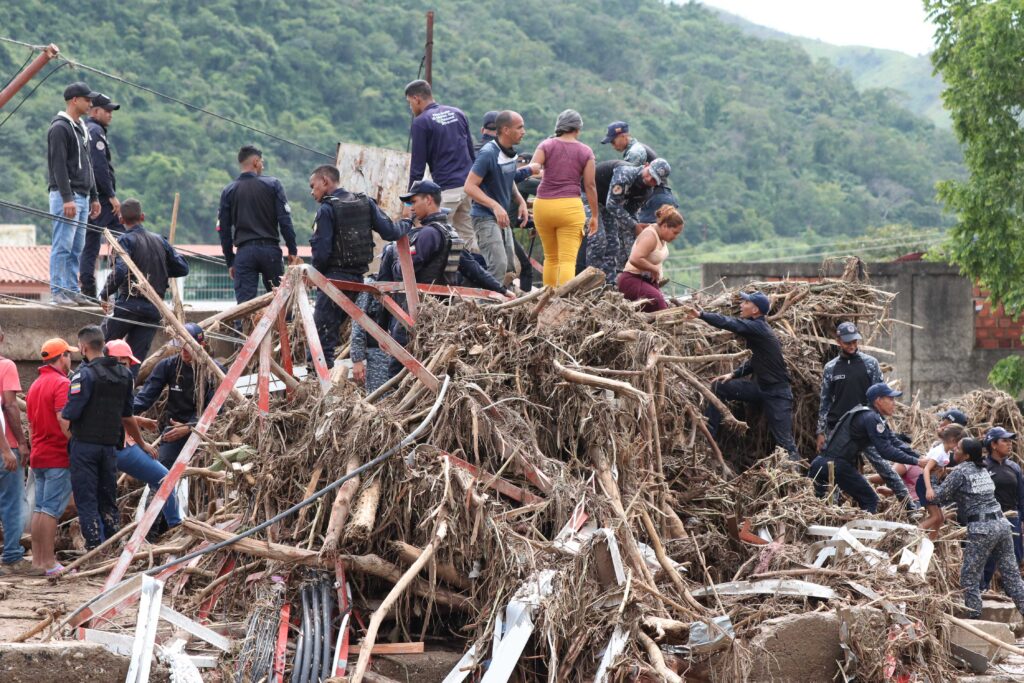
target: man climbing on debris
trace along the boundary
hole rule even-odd
[[[657,158],[657,154],[651,148],[631,136],[628,123],[623,121],[618,121],[608,124],[607,133],[600,143],[605,144],[610,143],[615,150],[622,153],[624,162],[632,166],[641,167],[652,162]]]
[[[71,434],[69,460],[72,489],[79,516],[81,530],[88,549],[93,549],[118,530],[119,514],[116,498],[116,449],[122,447],[125,432],[154,459],[158,452],[145,442],[133,417],[132,402],[133,374],[113,357],[104,356],[104,338],[102,330],[96,326],[86,326],[78,332],[79,347],[86,361],[71,378],[67,403],[62,411],[62,417],[70,422]]]
[[[256,298],[258,282],[261,278],[267,292],[278,286],[284,273],[279,239],[284,239],[288,252],[288,265],[301,265],[302,261],[298,254],[290,207],[280,180],[263,174],[265,165],[261,150],[251,145],[241,147],[237,157],[240,170],[239,177],[227,185],[221,194],[217,227],[224,256],[233,282],[237,304]]]
[[[133,398],[133,411],[137,416],[155,405],[166,387],[167,399],[162,411],[156,420],[136,418],[144,427],[160,431],[159,460],[166,469],[171,467],[184,446],[203,409],[209,404],[217,387],[214,380],[201,381],[197,376],[197,363],[189,347],[179,339],[173,339],[170,344],[178,349],[178,353],[162,360],[156,365],[143,386]],[[206,349],[205,331],[197,324],[189,322],[184,326],[195,342]],[[220,369],[225,370],[221,364],[214,361]]]
[[[867,388],[884,381],[877,358],[859,351],[859,342],[862,338],[854,323],[849,321],[838,324],[835,336],[840,348],[840,354],[825,364],[820,393],[819,416],[817,426],[817,451],[821,452],[825,445],[827,436],[834,429],[840,418],[852,409],[865,403]],[[889,461],[882,457],[875,448],[868,446],[863,453],[876,472],[895,497],[910,509],[918,507],[901,476],[895,471]]]
[[[114,316],[103,321],[104,336],[108,339],[123,339],[128,342],[135,357],[146,358],[162,316],[155,305],[139,290],[135,274],[130,271],[124,259],[118,257],[108,279],[98,295],[104,312],[108,313],[113,309]],[[145,217],[140,202],[135,199],[127,199],[121,206],[121,216],[126,229],[117,241],[146,278],[149,284],[159,297],[163,297],[169,286],[169,278],[186,276],[189,272],[189,264],[170,244],[167,239],[146,229],[144,225]],[[115,303],[111,306],[107,298],[116,292]],[[133,375],[137,375],[137,368],[133,368]]]
[[[411,203],[411,210],[419,223],[414,227],[412,218],[403,219],[399,225],[408,232],[416,283],[476,287],[506,294],[508,290],[488,272],[480,254],[469,254],[455,229],[447,223],[447,215],[441,208],[442,187],[430,181],[419,181],[412,186],[407,194],[401,196],[402,202]],[[402,274],[394,244],[384,247],[377,281],[401,281]],[[404,345],[408,339],[406,330],[392,318],[391,333],[399,343]],[[397,360],[391,359],[391,377],[402,368]],[[397,298],[405,306],[404,295]]]
[[[725,401],[736,400],[761,406],[776,444],[788,452],[790,461],[800,463],[801,459],[794,440],[792,427],[793,399],[790,376],[787,370],[778,338],[765,318],[770,308],[770,300],[764,293],[757,291],[752,293],[740,292],[740,317],[736,318],[705,311],[695,304],[688,307],[688,319],[699,318],[711,326],[733,332],[743,338],[753,354],[740,367],[715,379],[711,387],[717,396]],[[711,434],[717,438],[722,415],[714,405],[708,404],[705,414]],[[753,381],[740,379],[749,375],[753,375]]]
[[[327,278],[349,282],[361,283],[373,258],[374,243],[372,233],[376,231],[384,240],[397,240],[406,233],[407,227],[403,223],[396,224],[380,209],[374,200],[361,193],[353,193],[340,187],[340,174],[336,166],[322,165],[315,169],[309,179],[311,195],[320,205],[315,216],[310,240],[313,266]],[[333,367],[336,348],[340,345],[341,327],[348,315],[322,291],[317,291],[313,317],[328,369]],[[354,302],[357,292],[342,292]]]
[[[107,132],[113,117],[113,112],[119,110],[121,105],[112,101],[110,97],[98,92],[93,99],[86,124],[89,132],[89,144],[96,188],[101,209],[99,214],[91,221],[96,228],[107,228],[117,235],[125,231],[120,219],[120,202],[116,195],[116,179]],[[82,294],[94,299],[97,294],[96,267],[101,245],[105,241],[101,230],[89,229],[85,232],[83,249],[80,259],[79,276]]]
[[[831,478],[839,489],[850,496],[862,510],[872,513],[877,512],[878,496],[858,469],[859,456],[870,448],[876,450],[881,457],[893,462],[924,467],[926,459],[892,433],[885,419],[895,413],[895,399],[903,394],[882,382],[871,385],[866,392],[867,406],[862,405],[856,406],[843,415],[829,436],[821,453],[812,462],[807,475],[814,481],[816,495],[820,498],[826,497]]]
[[[602,262],[598,265],[605,273],[610,282],[614,282],[626,263],[636,237],[647,225],[638,221],[638,213],[653,194],[655,189],[666,185],[672,169],[667,161],[659,158],[638,168],[623,162],[613,168],[605,201],[605,208],[602,212],[602,223],[599,229],[604,231],[604,254]]]

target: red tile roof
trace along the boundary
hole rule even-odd
[[[45,283],[49,282],[49,268],[50,246],[2,246],[0,250],[0,282],[12,284],[38,284],[37,280],[41,280]]]

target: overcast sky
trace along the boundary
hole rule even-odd
[[[927,21],[922,0],[701,0],[706,5],[719,8],[758,24],[798,36],[820,39],[825,42],[840,45],[859,45],[897,50],[913,55],[925,54],[932,50],[934,29]]]

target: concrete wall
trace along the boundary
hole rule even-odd
[[[895,376],[912,395],[919,392],[923,405],[932,404],[988,385],[987,376],[997,360],[1021,351],[1012,348],[983,349],[976,342],[976,305],[973,283],[954,267],[928,262],[868,264],[872,285],[897,294],[890,317],[921,327],[920,329],[898,324],[894,326],[892,335],[870,341],[873,346],[891,349],[896,355],[892,358],[879,357],[883,361],[895,362]],[[739,287],[754,281],[764,281],[782,278],[815,279],[823,275],[839,276],[842,264],[838,264],[831,272],[823,273],[821,265],[810,263],[710,263],[702,265],[702,283],[706,288],[721,280],[726,287]]]

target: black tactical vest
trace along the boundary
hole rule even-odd
[[[855,463],[862,446],[854,441],[851,429],[853,419],[861,413],[871,409],[862,405],[850,410],[842,416],[833,431],[829,436],[822,453],[828,457]]]
[[[360,274],[365,274],[373,257],[374,243],[372,233],[372,207],[366,195],[361,193],[353,193],[342,199],[330,193],[322,199],[332,205],[334,217],[334,238],[331,254],[328,260],[328,266]]]
[[[131,372],[112,357],[104,357],[94,360],[83,367],[82,372],[90,372],[93,380],[91,395],[80,418],[71,422],[71,432],[75,439],[86,443],[119,447],[123,445],[122,409],[125,403],[126,396],[131,394],[133,386],[133,378]]]
[[[158,295],[162,298],[169,286],[167,263],[167,255],[161,237],[144,229],[133,233],[134,243],[130,256]],[[145,298],[134,283],[138,280],[130,270],[128,276],[118,290],[118,299],[123,300],[132,296],[140,298]]]
[[[461,255],[465,247],[465,243],[452,226],[438,222],[432,222],[425,225],[424,229],[432,227],[438,230],[442,237],[442,246],[430,261],[420,268],[420,271],[416,273],[416,282],[426,284],[450,284],[455,281],[454,277],[457,272]],[[410,236],[410,245],[414,245],[422,231],[421,230]]]

